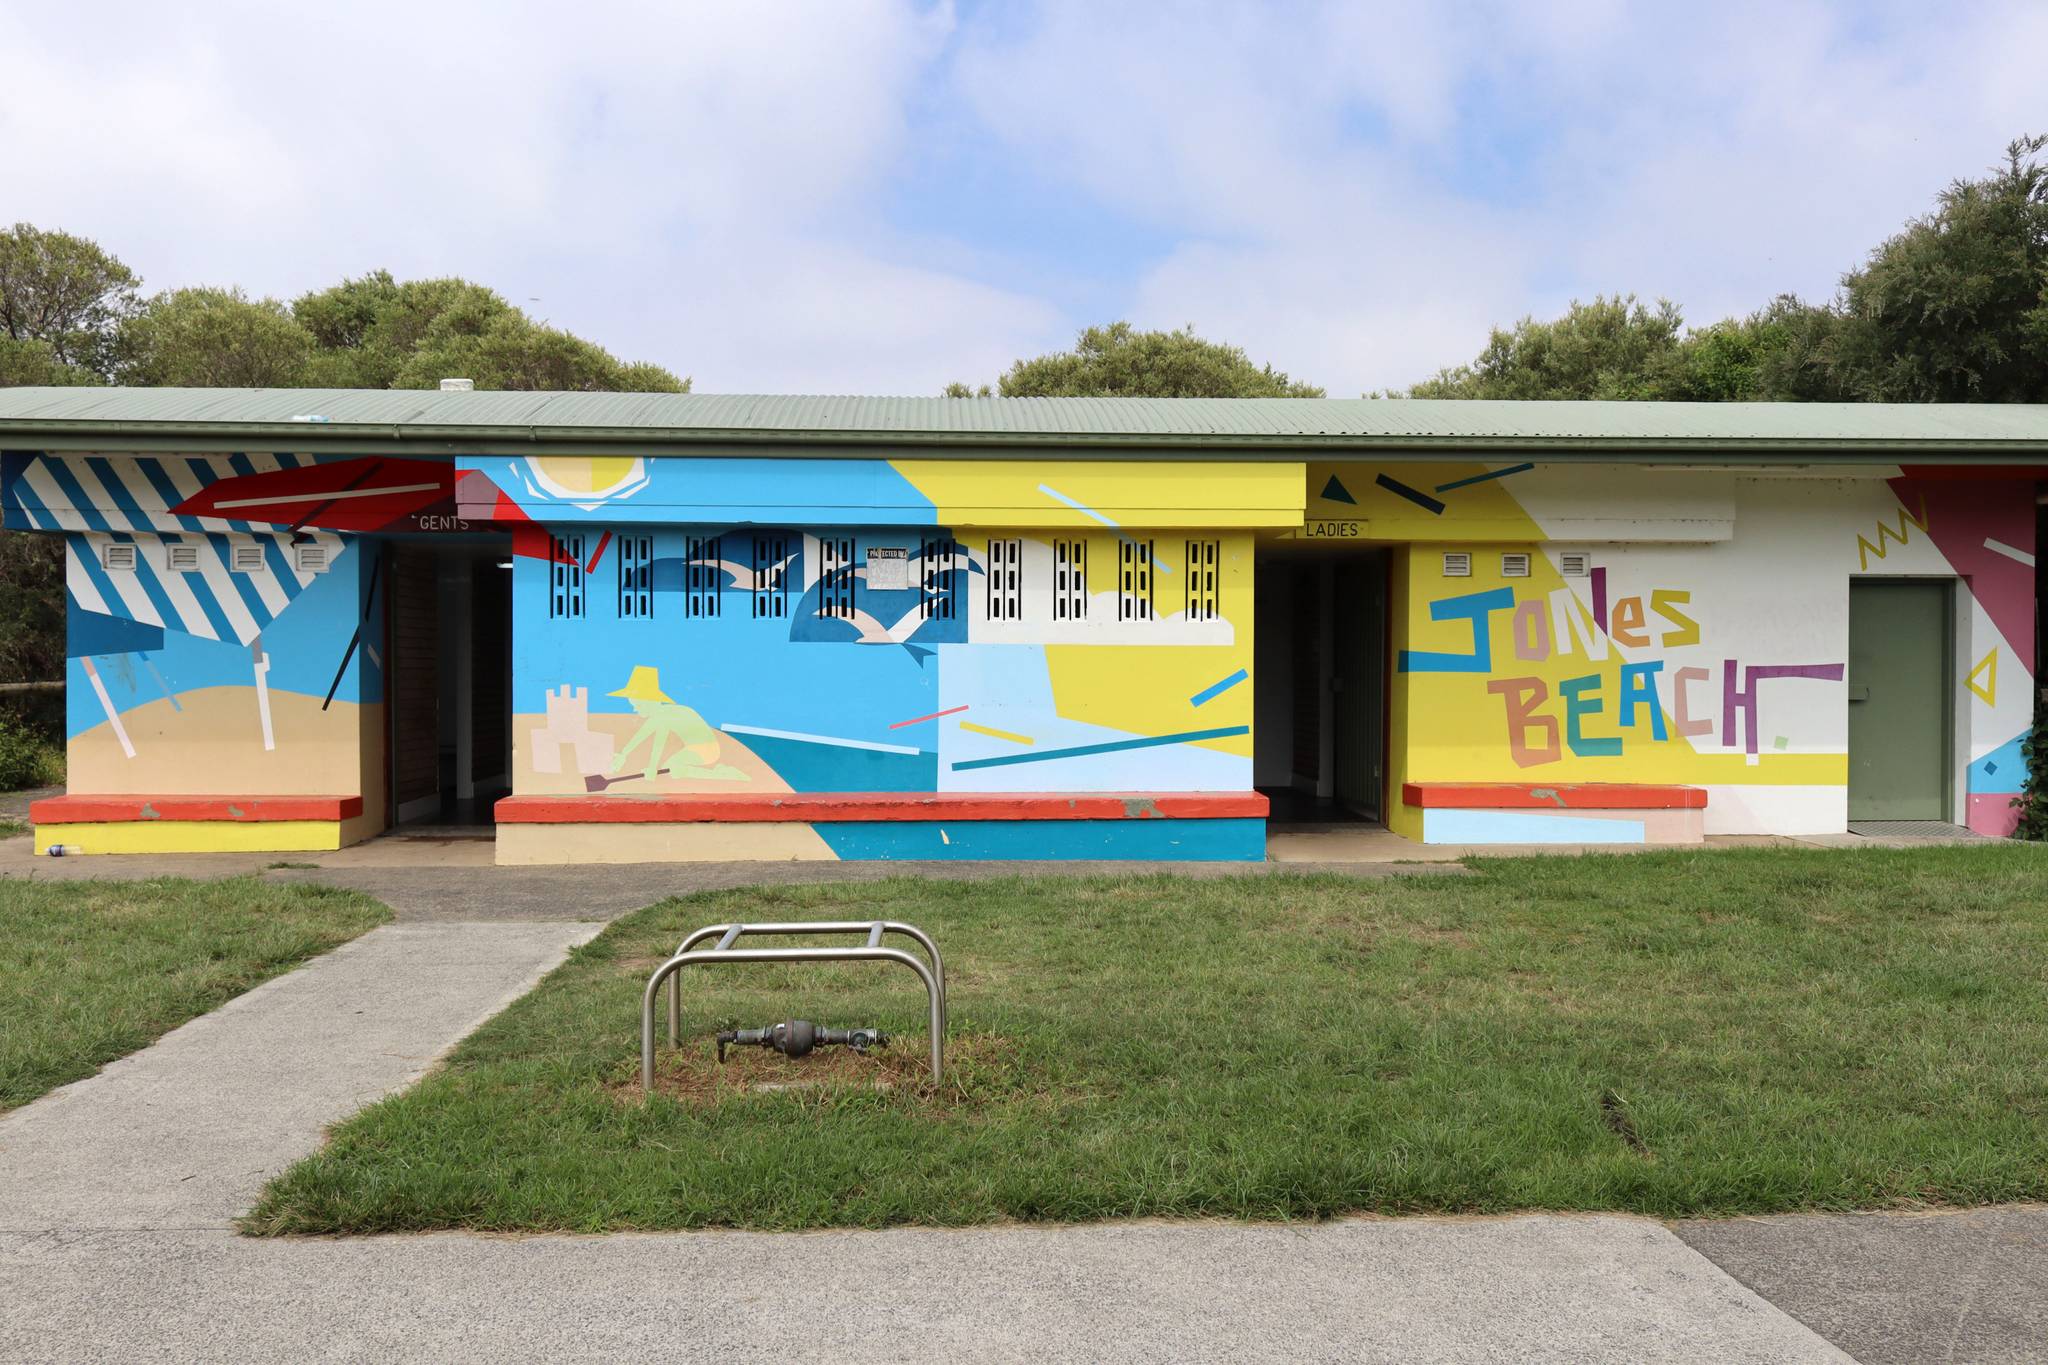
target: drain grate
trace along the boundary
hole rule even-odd
[[[1887,821],[1851,821],[1847,828],[1850,833],[1866,837],[1894,837],[1975,840],[1985,839],[1989,837],[1955,824],[1936,820],[1891,820]]]

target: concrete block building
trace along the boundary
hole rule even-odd
[[[2036,697],[2037,546],[2048,412],[2030,407],[1472,403],[1355,400],[899,399],[452,392],[0,390],[0,506],[7,529],[63,536],[67,556],[69,793],[37,807],[37,839],[86,852],[329,849],[419,820],[493,824],[499,861],[563,863],[681,859],[1260,859],[1270,819],[1337,814],[1435,844],[1684,842],[1719,833],[1829,833],[1862,821],[1920,821],[2008,834]]]

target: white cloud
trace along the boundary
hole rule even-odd
[[[1403,383],[1477,353],[1487,324],[1558,311],[1571,297],[1618,290],[1673,297],[1699,322],[1759,306],[1783,290],[1825,296],[1841,271],[2039,117],[2038,80],[2014,53],[2040,50],[2048,13],[2022,4],[1935,7],[1793,4],[1645,7],[1600,0],[1578,5],[1336,6],[1286,12],[1182,7],[1103,22],[1094,6],[1052,0],[1026,35],[998,44],[967,37],[961,93],[1016,151],[1189,240],[1137,280],[1127,307],[1148,325],[1190,321],[1338,394]]]
[[[775,5],[460,3],[179,7],[120,0],[103,6],[0,9],[10,89],[0,108],[0,178],[7,215],[94,235],[160,286],[232,282],[282,297],[381,265],[407,276],[460,272],[617,351],[693,374],[702,389],[926,392],[1068,340],[1075,325],[1123,316],[1161,327],[1191,322],[1337,394],[1403,383],[1476,353],[1488,325],[1616,288],[1676,298],[1696,322],[1756,306],[1783,289],[1823,295],[1843,268],[2040,117],[2035,55],[2048,43],[2048,10],[2026,0],[1939,7],[1843,1],[1674,7],[1577,0],[1540,5],[1389,3],[993,6],[958,19],[946,0],[833,0]],[[1091,206],[1058,221],[1126,220],[1127,279],[1097,250],[1071,278],[1032,277],[1062,244],[977,241],[934,225],[931,176],[910,196],[903,173],[989,141],[1003,169]]]
[[[457,273],[497,286],[517,303],[631,357],[659,359],[707,388],[936,387],[968,364],[980,371],[1063,328],[1031,297],[904,261],[867,230],[880,177],[904,152],[907,93],[943,47],[951,13],[885,1],[717,8],[648,2],[626,5],[356,3],[341,10],[261,4],[222,6],[197,19],[183,6],[139,4],[0,13],[0,49],[9,52],[10,98],[0,106],[0,178],[18,215],[98,237],[158,286],[230,281],[283,297],[382,265],[404,276]]]

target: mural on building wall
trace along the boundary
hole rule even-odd
[[[2032,480],[1906,467],[1835,478],[1622,466],[1339,464],[1298,465],[1128,463],[479,456],[443,461],[364,456],[7,454],[0,471],[6,525],[67,534],[73,790],[112,793],[363,793],[384,689],[377,533],[509,529],[514,542],[514,792],[585,799],[733,793],[1234,793],[1251,789],[1253,533],[1281,529],[1311,541],[1393,544],[1392,781],[1686,784],[1708,789],[1708,831],[1839,831],[1847,814],[1848,583],[1859,577],[1932,576],[1962,584],[1953,675],[1963,814],[1984,832],[2009,831],[2034,690]],[[1095,847],[1098,829],[1016,831],[993,822],[956,846],[947,831],[817,822],[783,835],[822,857]],[[1148,838],[1197,857],[1204,839],[1161,824]],[[1427,817],[1394,801],[1396,827],[1417,834]]]
[[[636,472],[556,456],[463,459],[457,495],[461,513],[526,527],[515,569],[515,795],[646,795],[743,792],[856,793],[1242,791],[1250,790],[1250,536],[1178,513],[1201,531],[1161,529],[1158,507],[1189,501],[1158,469],[1125,476],[1107,468],[806,460],[797,480],[788,461],[664,459]],[[818,824],[813,837],[846,856],[875,856],[876,839],[927,840],[931,835]],[[1208,494],[1216,502],[1237,496],[1243,482]],[[1081,834],[1048,826],[1044,839]]]
[[[68,767],[72,791],[99,793],[361,794],[361,708],[382,702],[381,659],[362,628],[377,605],[376,557],[345,531],[384,529],[453,505],[451,472],[433,462],[256,454],[189,456],[9,453],[0,469],[0,506],[9,527],[66,533],[68,620]]]
[[[1864,575],[1952,577],[1962,588],[1954,680],[1966,777],[1962,814],[1980,832],[2009,833],[2021,770],[2016,749],[2032,719],[2034,532],[2031,478],[1946,476],[1911,467],[1862,478],[1790,478],[1717,471],[1566,467],[1520,463],[1502,467],[1312,466],[1305,535],[1339,539],[1347,522],[1368,537],[1411,541],[1394,606],[1401,649],[1394,686],[1396,781],[1608,782],[1706,786],[1708,832],[1839,832],[1848,817],[1848,581]],[[1432,813],[1398,809],[1396,823],[1417,834]]]

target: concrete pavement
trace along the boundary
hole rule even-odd
[[[1680,1238],[1773,1302],[1871,1365],[1904,1365],[1926,1361],[2015,1362],[2048,1360],[2048,1208],[2006,1207],[1947,1212],[1810,1215],[1685,1222],[1674,1228]]]
[[[591,1238],[434,1236],[268,1242],[211,1234],[49,1236],[0,1242],[0,1358],[60,1361],[93,1359],[384,1360],[611,1360],[662,1357],[725,1362],[959,1360],[992,1361],[1840,1361],[1846,1357],[1647,1221],[1541,1216],[1494,1220],[1350,1220],[1305,1227],[1151,1223],[783,1235],[729,1232]]]
[[[38,858],[28,836],[0,840],[0,879],[133,880],[164,875],[204,879],[235,875],[311,881],[358,890],[389,905],[403,922],[609,920],[671,896],[748,886],[872,882],[895,877],[940,877],[972,880],[999,877],[1076,877],[1124,874],[1218,877],[1323,871],[1364,878],[1404,875],[1467,875],[1456,861],[1319,863],[1002,861],[998,862],[735,862],[612,864],[600,866],[496,866],[490,839],[387,836],[334,852]]]
[[[250,1206],[267,1180],[319,1145],[326,1127],[415,1079],[465,1034],[532,987],[572,947],[599,932],[596,922],[522,925],[387,925],[260,986],[101,1070],[0,1118],[0,1230],[36,1234],[101,1229],[153,1230],[223,1226]]]

